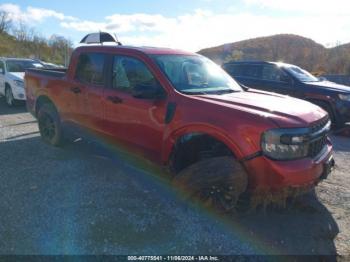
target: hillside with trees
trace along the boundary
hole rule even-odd
[[[345,74],[350,75],[350,44],[338,45],[332,48],[327,48],[310,39],[296,35],[286,34],[282,34],[273,36],[256,38],[218,46],[201,50],[197,52],[210,58],[219,64],[230,61],[241,60],[257,60],[280,61],[298,65],[316,74]],[[42,37],[34,29],[29,27],[20,21],[15,23],[6,12],[0,11],[0,56],[9,57],[15,57],[39,59],[44,61],[62,65],[66,65],[68,61],[73,48],[72,42],[61,36],[53,35],[49,38]]]
[[[14,57],[38,59],[43,61],[61,65],[65,65],[69,59],[73,46],[72,42],[61,36],[53,35],[48,39],[39,35],[34,29],[29,27],[22,22],[16,23],[16,24],[11,20],[6,12],[0,12],[0,57]]]
[[[346,74],[350,75],[350,44],[340,45],[333,48],[326,48],[312,40],[301,36],[286,34],[282,34],[273,36],[256,38],[218,46],[201,50],[197,52],[212,59],[219,64],[230,61],[243,60],[256,60],[279,61],[298,65],[308,70],[317,74]]]

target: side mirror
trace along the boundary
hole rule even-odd
[[[3,68],[0,68],[0,74],[4,74],[5,73]]]
[[[164,97],[165,96],[165,92],[164,91],[160,86],[159,84],[151,85],[141,84],[137,84],[133,89],[132,95],[136,98],[145,99],[160,99]]]

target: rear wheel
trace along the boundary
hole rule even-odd
[[[233,157],[227,156],[207,159],[196,163],[186,168],[177,175],[175,177],[173,181],[174,185],[182,190],[186,197],[199,202],[205,206],[220,212],[227,212],[236,208],[238,200],[241,194],[246,191],[248,180],[246,172],[240,163],[236,161]]]
[[[16,102],[13,95],[11,87],[7,86],[5,90],[5,96],[6,104],[10,107],[12,107],[16,105]]]
[[[60,118],[58,113],[54,106],[50,104],[45,104],[39,109],[38,116],[38,121],[39,129],[42,139],[47,143],[54,146],[61,146],[63,143],[63,130],[62,130]]]

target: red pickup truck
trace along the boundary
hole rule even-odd
[[[161,165],[166,166],[174,176],[174,183],[191,196],[219,209],[230,210],[236,207],[243,196],[249,196],[252,202],[258,198],[273,202],[295,196],[299,192],[311,189],[331,172],[334,162],[332,155],[332,146],[327,134],[330,128],[330,121],[326,112],[311,103],[285,96],[247,88],[238,84],[219,67],[207,58],[188,52],[158,48],[99,45],[80,46],[73,52],[68,70],[49,70],[29,69],[24,76],[28,110],[37,118],[41,136],[44,141],[55,146],[61,145],[66,132],[73,128],[82,134],[87,131],[118,145],[122,145]]]

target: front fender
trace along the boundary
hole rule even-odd
[[[206,124],[200,123],[195,123],[197,124],[186,125],[176,129],[168,133],[165,137],[162,150],[162,161],[165,165],[169,159],[175,145],[179,138],[187,134],[192,134],[199,133],[209,135],[226,145],[238,159],[242,158],[243,154],[239,147],[225,131],[217,127]]]

